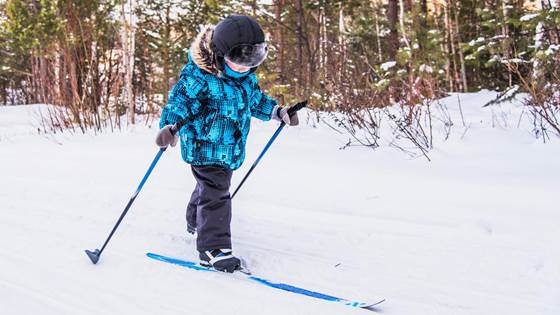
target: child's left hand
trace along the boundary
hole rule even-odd
[[[168,125],[159,130],[159,131],[156,138],[156,144],[161,148],[166,148],[170,145],[173,147],[177,144],[179,137],[176,131],[173,130],[174,125]]]

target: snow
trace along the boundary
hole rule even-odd
[[[537,49],[539,49],[541,48],[543,44],[544,34],[545,33],[544,28],[544,24],[541,22],[540,21],[537,25],[534,40],[535,38],[535,43],[534,47]],[[534,64],[534,67],[537,68],[538,66],[538,61],[536,60]]]
[[[311,95],[311,97],[319,99],[323,98],[322,97],[322,95],[316,92],[313,92]]]
[[[388,70],[396,65],[396,61],[389,61],[387,62],[386,62],[380,65],[381,69],[385,71],[389,71]]]
[[[489,62],[497,62],[501,60],[500,56],[496,55],[492,55],[492,56],[489,60]]]
[[[258,0],[258,4],[261,5],[273,5],[273,1],[271,0]]]
[[[512,58],[508,59],[503,59],[502,58],[501,63],[505,64],[516,63],[528,63],[528,61],[526,61],[520,58]]]
[[[527,14],[521,17],[520,20],[521,21],[529,21],[539,16],[539,13],[534,13],[530,14]]]
[[[425,64],[421,64],[423,65],[420,65],[419,70],[420,72],[433,73],[433,68],[430,66]]]
[[[555,54],[559,49],[560,51],[560,45],[550,45],[546,51],[545,50],[545,55],[548,56]]]
[[[504,95],[501,96],[502,99],[506,99],[510,98],[520,89],[519,85],[514,85],[505,92]]]
[[[420,158],[412,160],[397,150],[384,146],[374,151],[360,146],[338,150],[349,140],[347,135],[339,134],[321,123],[314,128],[310,111],[301,115],[302,126],[284,130],[234,200],[233,236],[234,252],[244,257],[255,275],[329,294],[360,300],[381,296],[388,300],[378,308],[383,314],[551,314],[560,313],[560,269],[558,180],[560,148],[557,139],[544,145],[531,134],[530,122],[524,113],[518,102],[482,108],[497,93],[485,91],[474,94],[455,94],[441,100],[455,123],[449,141],[438,141],[430,154],[432,163]],[[92,265],[82,250],[100,247],[155,154],[155,128],[138,125],[123,131],[96,135],[39,135],[36,111],[42,107],[34,106],[0,107],[0,173],[3,179],[0,196],[0,314],[319,314],[372,314],[369,312],[272,289],[219,274],[196,272],[145,258],[146,251],[192,260],[196,258],[194,238],[185,234],[184,208],[195,183],[176,147],[166,152],[97,265]],[[249,139],[247,160],[241,170],[235,172],[232,186],[236,186],[275,129],[278,123],[254,121]],[[460,98],[466,126],[462,124],[456,98]]]
[[[145,33],[150,36],[157,39],[161,39],[161,35],[160,34],[150,30],[144,30]]]
[[[377,82],[374,84],[378,87],[383,87],[387,85],[390,81],[391,80],[386,79],[382,79]]]

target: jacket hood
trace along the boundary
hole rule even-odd
[[[218,66],[218,61],[214,52],[211,47],[213,31],[215,26],[209,25],[204,27],[191,44],[189,51],[190,57],[195,64],[201,69],[217,76],[221,75],[223,67]]]

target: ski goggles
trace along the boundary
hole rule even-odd
[[[266,43],[261,43],[257,44],[241,44],[234,47],[224,56],[226,60],[238,66],[243,67],[247,67],[251,68],[259,66],[265,59],[267,55],[268,51]]]

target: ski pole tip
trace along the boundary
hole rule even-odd
[[[97,264],[98,260],[99,262],[100,253],[99,249],[94,250],[96,251],[85,250],[85,252],[92,262],[93,264]]]

